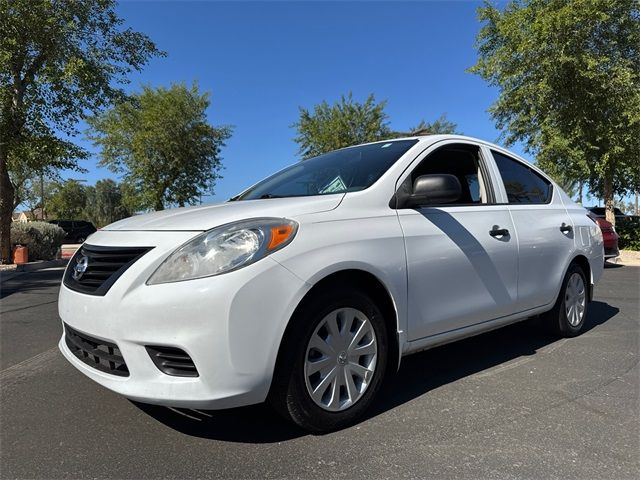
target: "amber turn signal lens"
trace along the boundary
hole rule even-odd
[[[295,228],[291,225],[279,225],[281,226],[271,227],[271,237],[267,249],[272,250],[276,248],[280,245],[288,240],[291,236]]]

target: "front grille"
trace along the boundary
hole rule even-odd
[[[104,295],[119,277],[136,261],[153,247],[111,247],[88,245],[84,244],[76,253],[70,261],[64,277],[64,283],[68,288],[82,293],[100,296]]]
[[[79,332],[64,324],[65,336],[65,341],[67,346],[74,355],[84,363],[103,372],[119,376],[129,376],[129,371],[122,355],[116,344],[94,338]]]
[[[159,370],[168,375],[174,376],[195,377],[199,377],[195,364],[189,355],[179,348],[163,346],[145,346],[152,360]]]

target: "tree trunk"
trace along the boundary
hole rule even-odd
[[[604,179],[604,189],[605,215],[605,219],[615,226],[614,198],[613,185],[613,176],[612,172],[606,172]]]
[[[581,180],[581,182],[579,182],[578,204],[583,205],[583,190],[584,184]]]
[[[1,262],[5,264],[10,264],[12,259],[11,248],[11,230],[14,196],[14,188],[9,176],[7,165],[7,154],[5,148],[0,148],[0,246]]]

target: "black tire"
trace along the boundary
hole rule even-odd
[[[562,282],[562,286],[557,299],[552,309],[543,315],[546,324],[553,333],[563,337],[574,337],[580,334],[584,327],[588,311],[589,302],[588,293],[589,284],[584,271],[577,263],[572,263],[569,267]],[[574,274],[578,274],[582,279],[585,291],[585,299],[584,310],[580,322],[576,325],[572,325],[567,316],[565,303],[569,281]]]
[[[281,415],[304,429],[314,433],[325,433],[337,430],[355,423],[371,405],[380,389],[387,371],[389,348],[389,334],[381,311],[371,297],[362,291],[346,285],[340,285],[333,289],[319,292],[299,307],[291,321],[282,343],[268,401]],[[304,367],[308,344],[312,335],[322,320],[330,313],[341,308],[352,308],[364,313],[373,326],[377,343],[377,357],[375,369],[366,389],[360,398],[351,406],[342,411],[334,412],[323,409],[314,402],[307,389],[304,373]]]

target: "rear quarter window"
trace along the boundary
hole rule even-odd
[[[522,163],[498,152],[492,150],[492,154],[495,160],[501,176],[507,195],[509,204],[544,204],[550,202],[552,194],[552,186],[550,182],[533,170]]]

